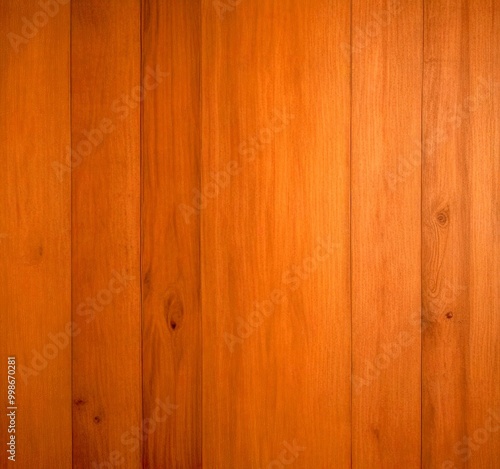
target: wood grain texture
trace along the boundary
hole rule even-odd
[[[72,5],[72,144],[74,151],[72,213],[72,276],[73,318],[82,332],[73,340],[73,416],[74,468],[87,468],[94,464],[113,464],[118,460],[123,467],[137,467],[141,465],[142,430],[140,253],[140,58],[141,4],[139,0],[127,0],[103,3],[97,0],[73,0]]]
[[[0,467],[71,467],[71,348],[68,341],[62,348],[55,347],[49,335],[63,332],[71,317],[70,301],[70,179],[59,180],[52,167],[52,162],[62,159],[70,139],[69,112],[69,65],[70,19],[68,7],[61,7],[59,14],[39,28],[23,28],[23,16],[29,23],[41,8],[30,1],[3,2],[0,8],[0,137],[2,169],[0,175],[0,307],[0,346],[1,366],[0,381],[2,404],[0,432],[2,444]],[[17,358],[16,388],[17,420],[16,436],[17,450],[15,463],[7,460],[8,423],[5,410],[7,393],[7,357],[13,355]]]
[[[422,39],[422,1],[403,2],[367,1],[353,0],[352,7],[353,45],[352,60],[352,146],[351,161],[352,223],[351,227],[352,267],[353,400],[352,405],[353,435],[353,467],[397,468],[420,468],[420,276],[420,170],[412,171],[401,181],[399,166],[409,158],[420,166]],[[393,174],[400,176],[393,182]]]
[[[155,430],[145,442],[144,467],[201,468],[201,360],[200,243],[199,216],[194,210],[186,209],[200,183],[201,142],[200,77],[201,53],[201,3],[197,1],[175,1],[145,0],[143,9],[143,70],[145,86],[151,80],[151,89],[145,93],[143,125],[143,197],[142,214],[143,248],[142,262],[143,280],[143,391],[145,416],[154,416],[160,399],[175,406],[168,415],[162,415],[155,425]],[[153,69],[157,72],[157,80],[148,77]]]
[[[222,11],[210,0],[203,1],[202,74],[202,192],[201,229],[203,337],[203,465],[214,469],[276,467],[293,462],[293,468],[348,467],[350,463],[350,310],[349,273],[349,59],[343,54],[341,45],[349,42],[349,1],[247,1]]]
[[[498,216],[499,212],[499,112],[498,85],[500,78],[499,61],[500,29],[500,2],[474,0],[470,2],[426,0],[425,27],[424,145],[423,185],[423,292],[426,326],[423,332],[423,467],[455,468],[459,467],[488,469],[498,467],[500,444],[498,429],[500,421],[500,388],[497,382],[500,370],[499,264]]]
[[[17,357],[17,468],[268,469],[290,467],[301,469],[497,469],[500,459],[500,269],[500,0],[72,0],[6,0],[0,3],[0,256],[0,319],[1,469],[7,466],[7,357]]]

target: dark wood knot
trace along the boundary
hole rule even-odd
[[[172,332],[176,331],[180,329],[183,323],[184,315],[184,309],[181,297],[176,290],[169,290],[166,294],[164,300],[164,309],[165,319],[167,324],[169,328]]]
[[[436,220],[439,225],[443,227],[444,227],[448,224],[449,220],[449,216],[447,210],[441,210],[436,216]]]

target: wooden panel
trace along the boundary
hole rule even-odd
[[[349,2],[284,0],[280,2],[249,0],[223,10],[217,2],[203,1],[202,161],[201,200],[195,200],[201,211],[202,304],[203,308],[203,463],[205,467],[232,468],[280,467],[293,461],[296,468],[329,467],[348,467],[350,463],[350,322],[349,255],[349,63],[341,46],[349,43]]]
[[[141,384],[140,236],[140,17],[140,0],[127,0],[103,3],[97,0],[73,0],[72,5],[72,123],[73,171],[72,224],[73,316],[82,332],[73,341],[73,417],[74,467],[88,468],[93,464],[140,467],[142,435],[140,431],[142,411]]]
[[[424,152],[423,182],[423,256],[425,328],[423,335],[423,467],[461,468],[497,468],[500,452],[500,439],[493,429],[500,423],[500,389],[498,382],[500,367],[499,264],[498,216],[499,212],[499,114],[498,85],[500,78],[499,56],[500,34],[500,3],[495,0],[452,1],[426,0],[425,20]]]
[[[353,467],[404,468],[420,468],[420,276],[420,171],[422,36],[422,1],[403,2],[367,1],[353,0],[352,100],[352,252],[353,416]],[[409,159],[417,168],[406,173],[403,179],[400,169]]]
[[[70,23],[69,8],[62,5],[57,15],[49,17],[35,2],[22,0],[14,2],[2,2],[0,9],[0,138],[2,169],[0,175],[0,309],[0,349],[1,365],[0,382],[2,409],[0,432],[2,444],[0,467],[71,467],[71,338],[65,334],[65,326],[71,321],[70,269],[70,181],[68,177],[60,179],[53,168],[53,162],[63,161],[66,147],[70,142],[69,111],[69,61]],[[8,356],[16,356],[15,409],[6,410]],[[7,446],[10,436],[15,436],[16,448],[15,463],[8,460]],[[9,432],[10,421],[5,414],[15,412],[15,434]]]
[[[201,2],[146,0],[144,4],[143,25],[143,63],[146,91],[144,103],[143,132],[143,206],[142,210],[143,242],[142,270],[143,274],[143,364],[144,416],[157,416],[158,400],[168,403],[170,412],[162,412],[154,425],[155,430],[145,442],[145,467],[157,468],[161,467],[192,468],[201,467],[201,334],[199,236],[199,216],[189,205],[195,188],[200,184],[200,70]],[[153,69],[157,77],[151,77]]]
[[[495,469],[500,458],[499,172],[500,168],[500,0],[279,0],[123,0],[116,2],[49,0],[41,2],[3,1],[0,12],[0,141],[4,153],[0,184],[0,351],[5,368],[0,375],[0,390],[6,402],[8,357],[16,356],[16,461],[19,467],[233,468],[384,468]],[[3,414],[0,436],[8,441],[8,418]],[[4,447],[0,468],[9,464]]]

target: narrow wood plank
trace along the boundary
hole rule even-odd
[[[81,332],[73,341],[73,430],[74,468],[122,466],[127,467],[140,467],[142,442],[141,425],[142,410],[141,385],[140,230],[140,101],[141,97],[140,50],[140,32],[141,0],[123,0],[119,2],[103,2],[96,0],[73,0],[72,5],[72,146],[73,150],[72,245],[72,272],[73,317]]]
[[[249,0],[232,7],[221,8],[221,2],[203,1],[202,116],[202,170],[201,199],[190,202],[199,205],[201,216],[202,299],[203,321],[203,463],[205,467],[230,468],[280,467],[293,461],[296,468],[329,467],[347,468],[350,464],[350,303],[349,278],[349,163],[350,63],[343,51],[350,34],[350,9],[348,1]]]
[[[15,2],[2,2],[0,9],[0,142],[2,154],[2,168],[0,176],[0,321],[0,358],[1,362],[0,385],[2,406],[0,432],[2,444],[0,467],[71,467],[71,339],[64,331],[71,319],[70,270],[70,178],[59,179],[52,166],[53,162],[64,159],[65,150],[70,142],[69,111],[69,65],[70,19],[69,6],[62,6],[51,17],[32,1],[20,0]],[[10,421],[7,417],[7,377],[9,356],[16,357],[15,434],[9,432]],[[16,448],[15,463],[9,460],[7,442],[15,435]]]
[[[498,228],[499,210],[499,89],[500,3],[496,0],[450,1],[426,0],[425,11],[424,161],[423,170],[423,259],[425,327],[423,334],[423,467],[494,469],[500,459],[500,390],[498,379],[500,370],[499,244]]]
[[[379,0],[353,0],[352,97],[352,249],[353,417],[353,468],[420,468],[420,405],[420,293],[421,289],[420,248],[420,170],[422,35],[422,1],[390,2]],[[401,167],[406,167],[410,161],[414,171],[406,171],[402,177]]]
[[[144,468],[170,467],[191,469],[201,467],[201,314],[200,303],[199,216],[194,210],[182,205],[185,200],[190,201],[200,182],[200,106],[201,2],[176,0],[166,2],[159,0],[145,0],[143,8],[143,65],[144,83],[147,88],[144,101],[143,130],[143,195],[142,216],[143,238],[142,270],[143,274],[143,380],[144,416],[155,419],[154,430],[145,442]],[[159,408],[158,401],[163,402],[168,409]]]

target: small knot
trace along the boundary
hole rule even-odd
[[[95,416],[94,419],[93,418],[95,424],[99,424],[101,422],[101,418],[99,416]]]
[[[453,317],[453,313],[451,312],[447,312],[445,316],[446,316],[447,319],[452,319]]]
[[[85,400],[81,399],[77,399],[73,401],[76,406],[81,406],[85,404],[86,402]]]
[[[28,246],[25,250],[22,256],[24,264],[32,266],[41,263],[44,255],[44,248],[42,244],[38,244],[33,246]]]
[[[181,328],[183,323],[184,315],[184,310],[182,300],[180,295],[175,289],[171,289],[166,292],[164,300],[164,313],[166,322],[169,327],[171,331],[175,331]]]
[[[436,217],[437,223],[441,226],[446,226],[448,223],[449,218],[447,212],[443,210],[438,213]]]

